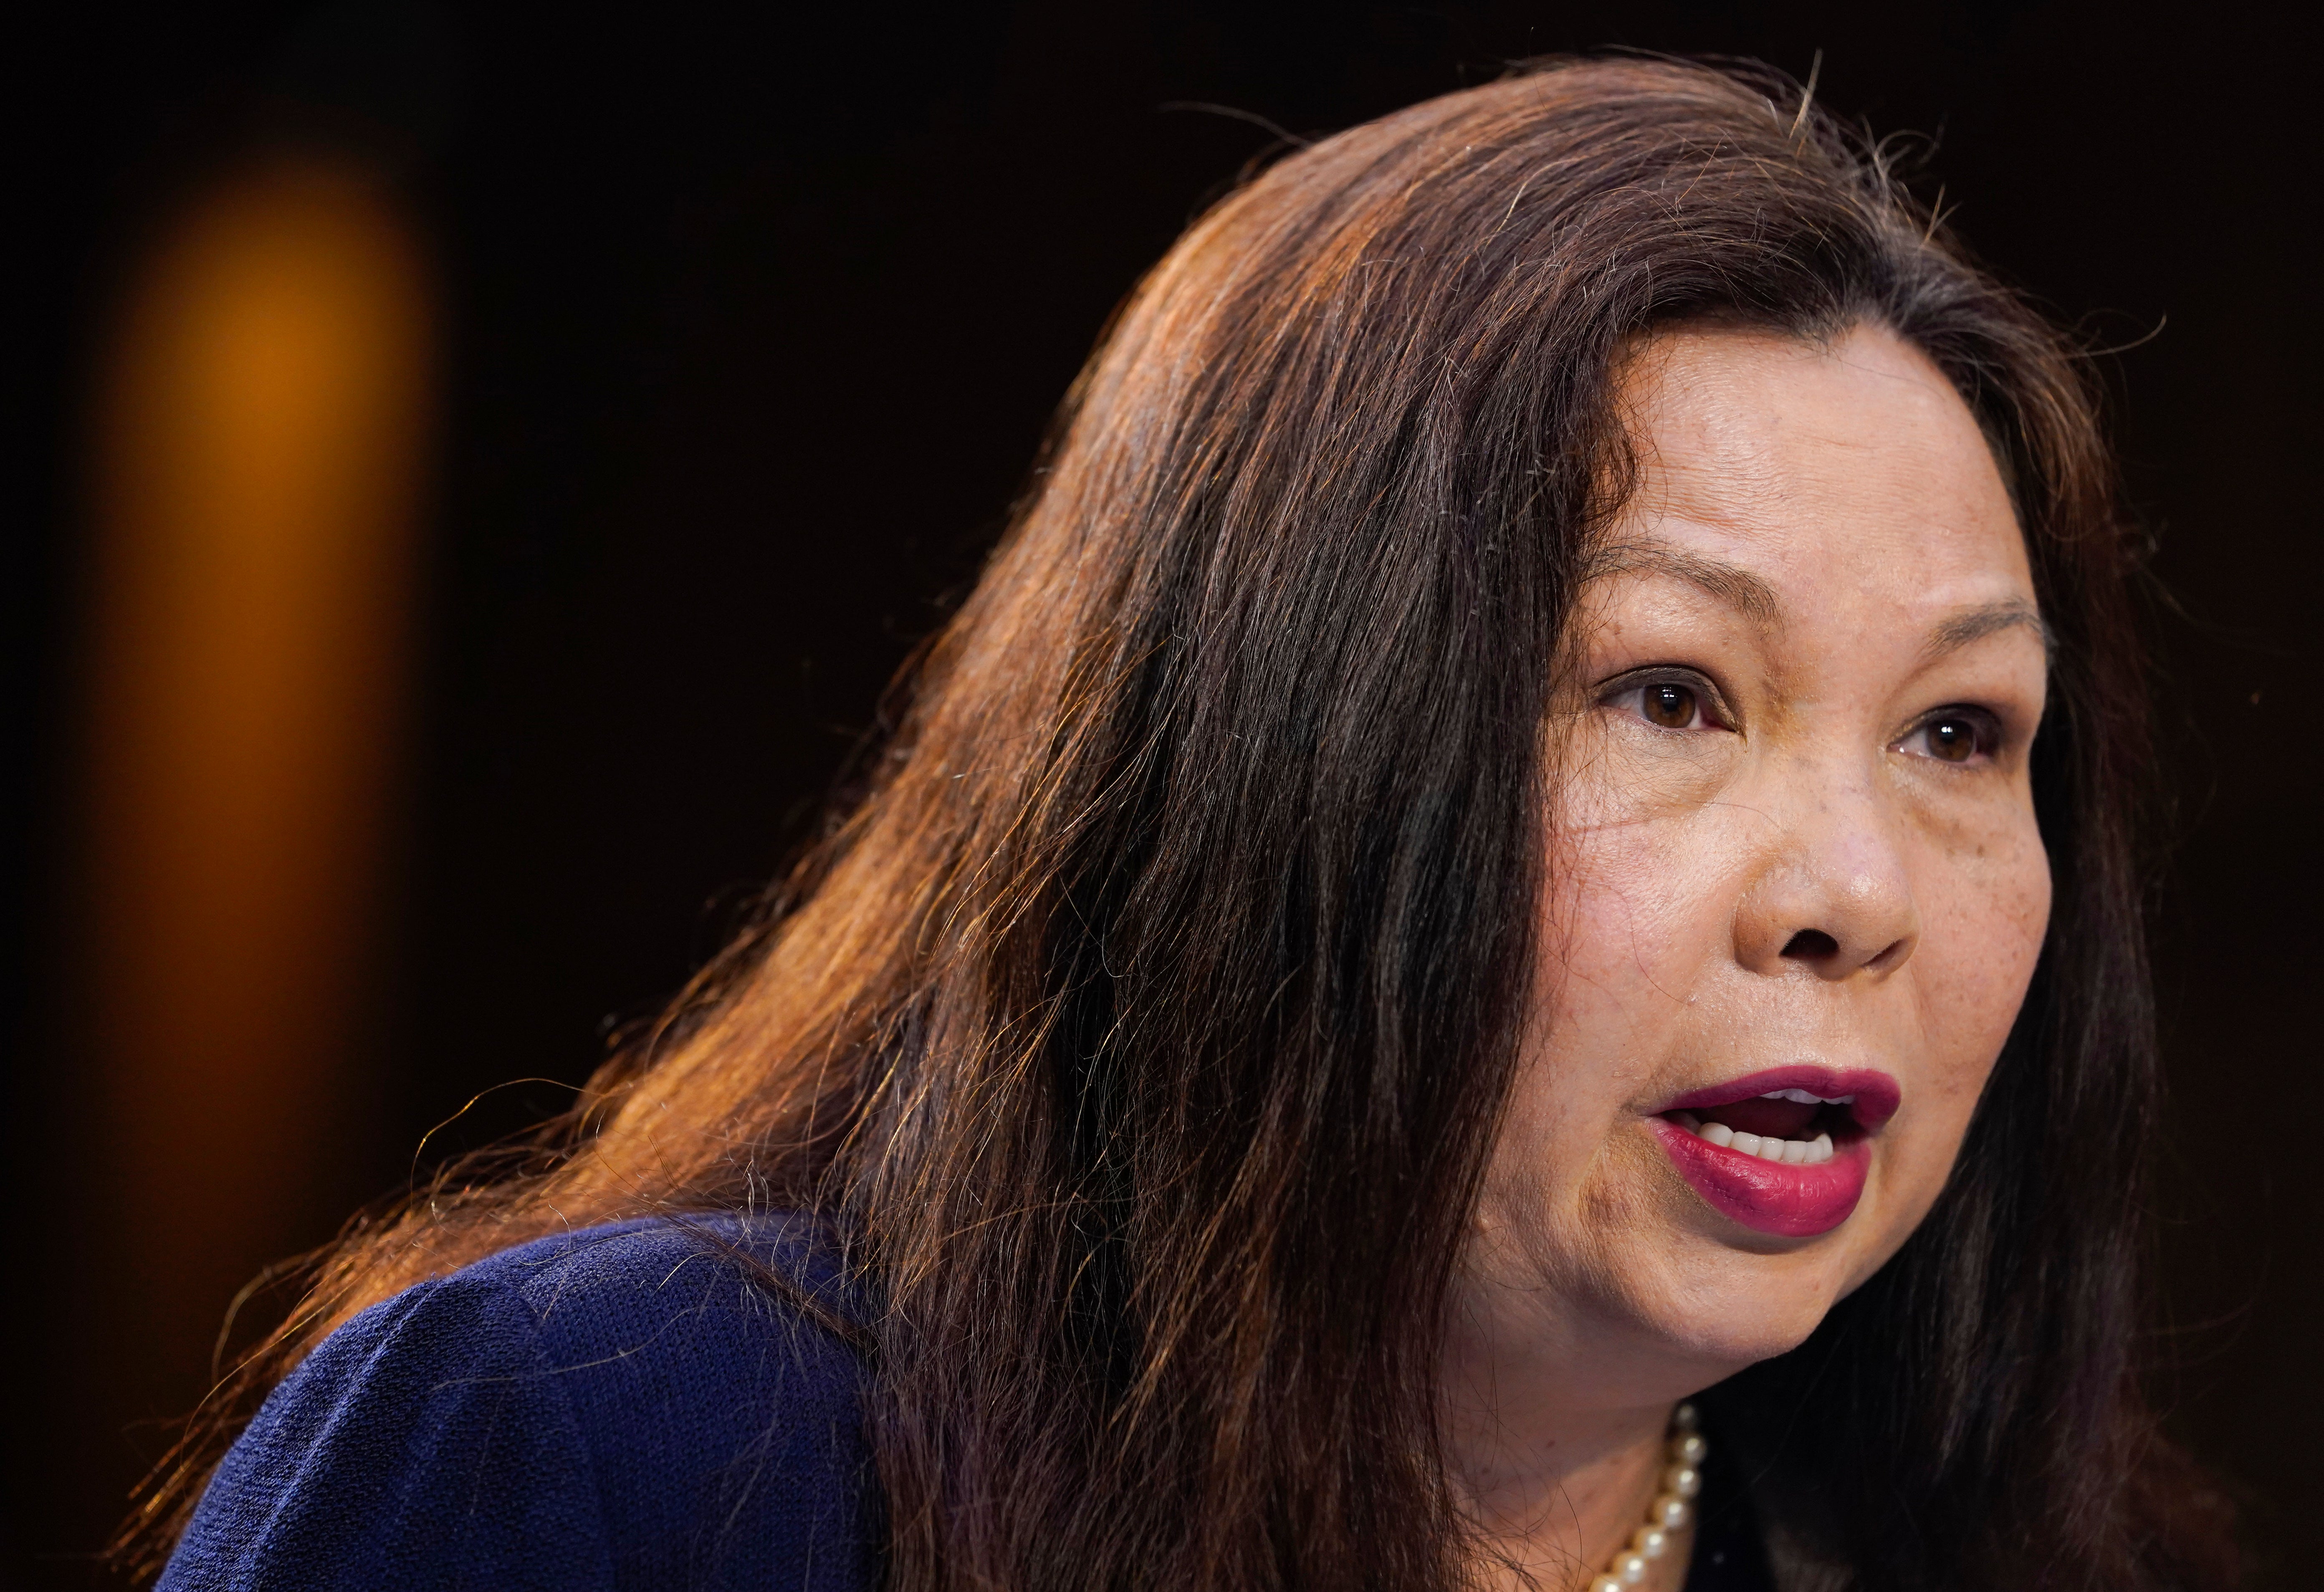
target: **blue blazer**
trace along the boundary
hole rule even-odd
[[[851,1347],[769,1292],[733,1255],[737,1249],[835,1302],[836,1282],[801,1219],[708,1216],[685,1222],[639,1219],[551,1238],[511,1249],[380,1303],[340,1327],[277,1387],[220,1466],[159,1584],[163,1592],[435,1592],[438,1589],[670,1592],[751,1587],[761,1592],[876,1592],[885,1541],[881,1496],[862,1428],[862,1365]],[[1741,1483],[1719,1464],[1716,1444],[1686,1592],[1765,1592],[1770,1585]]]
[[[805,1224],[712,1217],[692,1232],[663,1220],[632,1221],[528,1243],[384,1301],[338,1328],[273,1392],[217,1473],[159,1584],[167,1592],[430,1589],[800,1588],[821,1592],[869,1592],[879,1584],[881,1498],[862,1430],[860,1360],[845,1344],[770,1295],[720,1247],[728,1242],[817,1286],[829,1283],[805,1243]]]

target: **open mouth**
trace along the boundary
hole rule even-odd
[[[1810,1237],[1836,1228],[1851,1214],[1864,1190],[1871,1160],[1871,1138],[1895,1112],[1902,1096],[1894,1080],[1879,1072],[1803,1066],[1775,1069],[1691,1093],[1669,1103],[1647,1121],[1684,1180],[1714,1209],[1746,1227],[1783,1237]]]
[[[1857,1096],[1849,1092],[1827,1099],[1804,1089],[1788,1088],[1721,1105],[1665,1113],[1666,1119],[1715,1146],[1784,1164],[1819,1164],[1831,1160],[1839,1149],[1865,1135],[1853,1111]]]

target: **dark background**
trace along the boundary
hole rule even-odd
[[[2135,508],[2158,535],[2156,627],[2177,812],[2155,897],[2174,1105],[2161,1192],[2163,1331],[2152,1350],[2171,1424],[2242,1501],[2260,1585],[2291,1587],[2313,1552],[2293,1536],[2324,1412],[2315,1368],[2324,1205],[2301,1135],[2319,952],[2319,592],[2315,42],[2255,6],[2147,15],[2084,0],[1919,5],[1055,4],[731,8],[427,7],[376,0],[354,6],[88,4],[10,47],[10,254],[31,279],[7,315],[8,623],[12,924],[8,993],[14,1354],[6,1399],[6,1585],[74,1587],[169,1415],[202,1391],[141,1379],[135,1329],[89,1280],[88,1158],[70,1105],[71,1038],[52,998],[69,913],[75,647],[86,562],[90,369],[129,261],[170,205],[269,140],[333,139],[391,176],[431,253],[445,329],[414,711],[363,1119],[335,1151],[337,1185],[283,1219],[293,1247],[322,1240],[353,1203],[401,1185],[422,1133],[493,1083],[586,1076],[609,1019],[649,1012],[716,943],[727,913],[796,843],[893,668],[978,567],[1046,420],[1108,312],[1195,211],[1275,134],[1194,101],[1314,134],[1495,75],[1508,58],[1606,43],[1755,56],[1804,77],[1821,50],[1820,97],[1877,128],[1939,135],[1925,177],[1984,255],[2102,346]],[[482,1142],[560,1100],[533,1084],[492,1096],[438,1145]]]

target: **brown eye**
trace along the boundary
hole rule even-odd
[[[1940,759],[1957,763],[1968,760],[1978,749],[1978,725],[1968,720],[1960,718],[1946,718],[1931,722],[1926,729],[1927,743],[1932,756]]]
[[[1643,713],[1649,722],[1664,728],[1684,729],[1694,722],[1698,708],[1697,694],[1692,689],[1677,683],[1663,682],[1646,686],[1641,692]]]

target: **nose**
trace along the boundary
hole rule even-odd
[[[1861,780],[1835,780],[1801,769],[1802,797],[1774,814],[1766,851],[1741,902],[1736,918],[1736,954],[1743,966],[1775,977],[1799,968],[1824,980],[1841,981],[1859,973],[1883,977],[1909,961],[1923,928],[1895,816],[1886,812],[1873,784]]]

